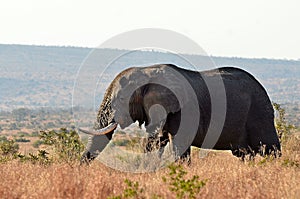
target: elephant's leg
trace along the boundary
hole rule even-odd
[[[153,116],[156,113],[155,110],[151,112],[152,114],[152,117],[151,117],[147,115],[149,121],[151,121],[146,127],[146,132],[150,134],[149,135],[147,139],[146,147],[145,148],[145,152],[151,152],[157,150],[159,150],[163,152],[162,147],[163,147],[167,144],[168,140],[167,132],[163,129],[163,128],[165,124],[165,119],[163,119],[158,116]]]
[[[264,121],[262,126],[260,123],[262,121],[256,121],[255,123],[253,122],[247,125],[247,131],[249,139],[249,146],[254,150],[255,154],[259,153],[262,156],[274,155],[274,157],[280,156],[281,154],[280,147],[280,143],[277,137],[276,132],[273,121]]]
[[[168,142],[171,147],[172,145],[172,135],[166,131],[161,131],[164,133],[159,134],[159,157],[163,157],[162,156],[165,150],[165,147],[167,147]]]
[[[187,147],[189,148],[179,157],[177,161],[181,162],[182,163],[187,163],[189,166],[191,163],[191,147]]]
[[[92,152],[86,151],[82,154],[82,155],[80,159],[80,163],[81,165],[84,164],[88,164],[96,158],[96,156],[94,156],[90,153]]]
[[[159,150],[160,156],[164,152],[164,148],[167,144],[169,141],[168,133],[161,130],[159,133],[152,135],[150,135],[147,139],[146,147],[145,148],[145,152],[151,152],[157,150]]]
[[[281,156],[281,148],[280,144],[274,124],[274,112],[273,108],[271,104],[266,98],[261,99],[256,97],[257,101],[253,102],[250,109],[247,120],[246,126],[249,139],[249,144],[253,150],[263,156],[268,155]]]
[[[166,148],[168,143],[169,143],[169,147],[171,147],[176,156],[177,147],[174,145],[173,144],[173,138],[172,134],[167,132],[168,131],[162,131],[159,133],[155,135],[157,136],[151,136],[148,138],[148,142],[146,146],[146,151],[144,152],[151,152],[157,150],[159,151],[159,156],[161,157],[165,150],[165,146]],[[191,157],[190,159],[191,153],[191,147],[188,147],[184,153],[179,156],[175,157],[175,161],[178,162],[184,163],[185,161],[189,166],[191,162]]]
[[[159,147],[159,140],[157,136],[158,135],[150,135],[147,139],[145,148],[144,152],[146,153],[154,151],[158,149]]]
[[[245,159],[246,155],[250,154],[251,156],[251,151],[249,147],[248,140],[248,133],[245,126],[246,126],[245,124],[241,124],[241,127],[232,129],[230,129],[229,134],[231,131],[235,133],[232,133],[231,136],[234,136],[235,139],[231,140],[232,141],[227,140],[225,141],[231,143],[228,145],[228,149],[230,149],[233,155],[243,160]],[[226,134],[228,132],[227,130]]]
[[[189,166],[191,163],[191,146],[187,147],[188,146],[182,146],[182,143],[177,143],[175,142],[179,140],[174,140],[174,136],[169,133],[168,135],[169,137],[169,143],[172,148],[173,152],[175,156],[175,162],[182,163],[187,163]]]
[[[239,158],[241,158],[241,159],[243,162],[245,158],[248,153],[246,147],[247,146],[235,146],[237,147],[233,147],[231,150],[233,155]]]

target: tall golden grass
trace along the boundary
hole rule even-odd
[[[78,162],[71,163],[55,163],[47,166],[43,165],[33,164],[29,162],[23,163],[16,160],[0,164],[0,198],[106,198],[110,196],[114,196],[121,195],[126,187],[124,180],[128,179],[135,182],[139,182],[139,187],[143,188],[143,192],[137,197],[142,198],[176,198],[176,194],[169,190],[168,184],[163,182],[162,177],[167,176],[169,172],[168,168],[162,169],[156,172],[139,174],[129,173],[125,173],[106,167],[98,161],[94,161],[91,165],[80,166]],[[300,194],[300,140],[294,135],[284,143],[282,157],[275,159],[268,159],[260,157],[256,157],[254,161],[242,161],[227,152],[219,152],[215,151],[211,152],[204,158],[198,158],[198,150],[193,150],[192,157],[192,163],[190,166],[184,165],[184,169],[188,172],[185,178],[190,178],[195,175],[199,176],[200,181],[207,179],[206,184],[200,191],[196,198],[299,198]]]

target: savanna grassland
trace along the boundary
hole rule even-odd
[[[286,112],[277,104],[273,104],[277,112],[276,126],[278,133],[282,140],[282,157],[274,159],[273,157],[267,158],[256,156],[254,160],[247,160],[243,161],[233,156],[227,151],[212,151],[203,158],[199,157],[200,149],[193,148],[192,155],[192,162],[190,166],[184,164],[180,165],[174,164],[154,172],[144,173],[127,173],[107,167],[99,161],[95,161],[88,165],[80,165],[79,159],[84,149],[83,141],[74,130],[58,129],[62,126],[71,126],[71,113],[63,110],[54,112],[43,110],[34,111],[27,109],[18,109],[12,112],[2,112],[0,119],[1,126],[0,145],[0,198],[141,198],[293,198],[299,198],[300,192],[300,131],[289,124],[285,118]],[[128,137],[120,133],[113,142],[115,146],[128,150],[138,149],[140,143],[138,139]],[[53,130],[43,130],[41,129],[55,129]]]
[[[169,167],[160,170],[156,172],[135,174],[137,173],[126,173],[108,168],[99,161],[95,161],[88,165],[79,165],[79,161],[75,158],[67,161],[58,158],[52,159],[42,155],[31,155],[27,160],[23,157],[9,159],[0,163],[0,198],[114,198],[222,198],[299,198],[300,192],[300,133],[294,133],[285,138],[283,145],[282,157],[276,159],[257,157],[253,160],[242,161],[227,152],[212,151],[204,158],[198,158],[199,149],[194,148],[192,154],[192,163],[190,166],[173,164]],[[61,156],[65,155],[62,151]]]

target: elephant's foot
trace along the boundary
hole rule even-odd
[[[261,156],[265,157],[267,156],[271,156],[275,158],[280,157],[281,157],[282,153],[281,155],[280,144],[279,147],[275,145],[261,145],[258,150],[258,152]]]
[[[250,146],[246,147],[239,147],[235,149],[233,149],[231,150],[233,155],[239,158],[243,161],[245,161],[245,160],[247,156],[250,161],[254,160],[255,155],[256,157],[257,152],[254,148],[253,150]]]
[[[177,162],[181,164],[182,164],[186,163],[189,167],[191,163],[191,147],[189,147],[183,154],[176,158],[175,162]]]
[[[92,160],[93,161],[96,157],[97,156],[93,156],[89,151],[86,151],[86,153],[85,151],[81,157],[80,161],[80,165],[86,164],[90,164]]]
[[[151,152],[162,149],[163,148],[167,145],[170,140],[171,142],[170,135],[171,134],[164,132],[159,132],[159,133],[152,135],[147,138],[147,141],[146,146],[144,151],[147,153],[147,152]]]

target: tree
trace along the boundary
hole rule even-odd
[[[26,108],[18,108],[20,109],[16,109],[12,111],[12,114],[15,119],[15,120],[19,122],[20,121],[24,121],[28,115],[29,117],[30,115],[30,110]]]

